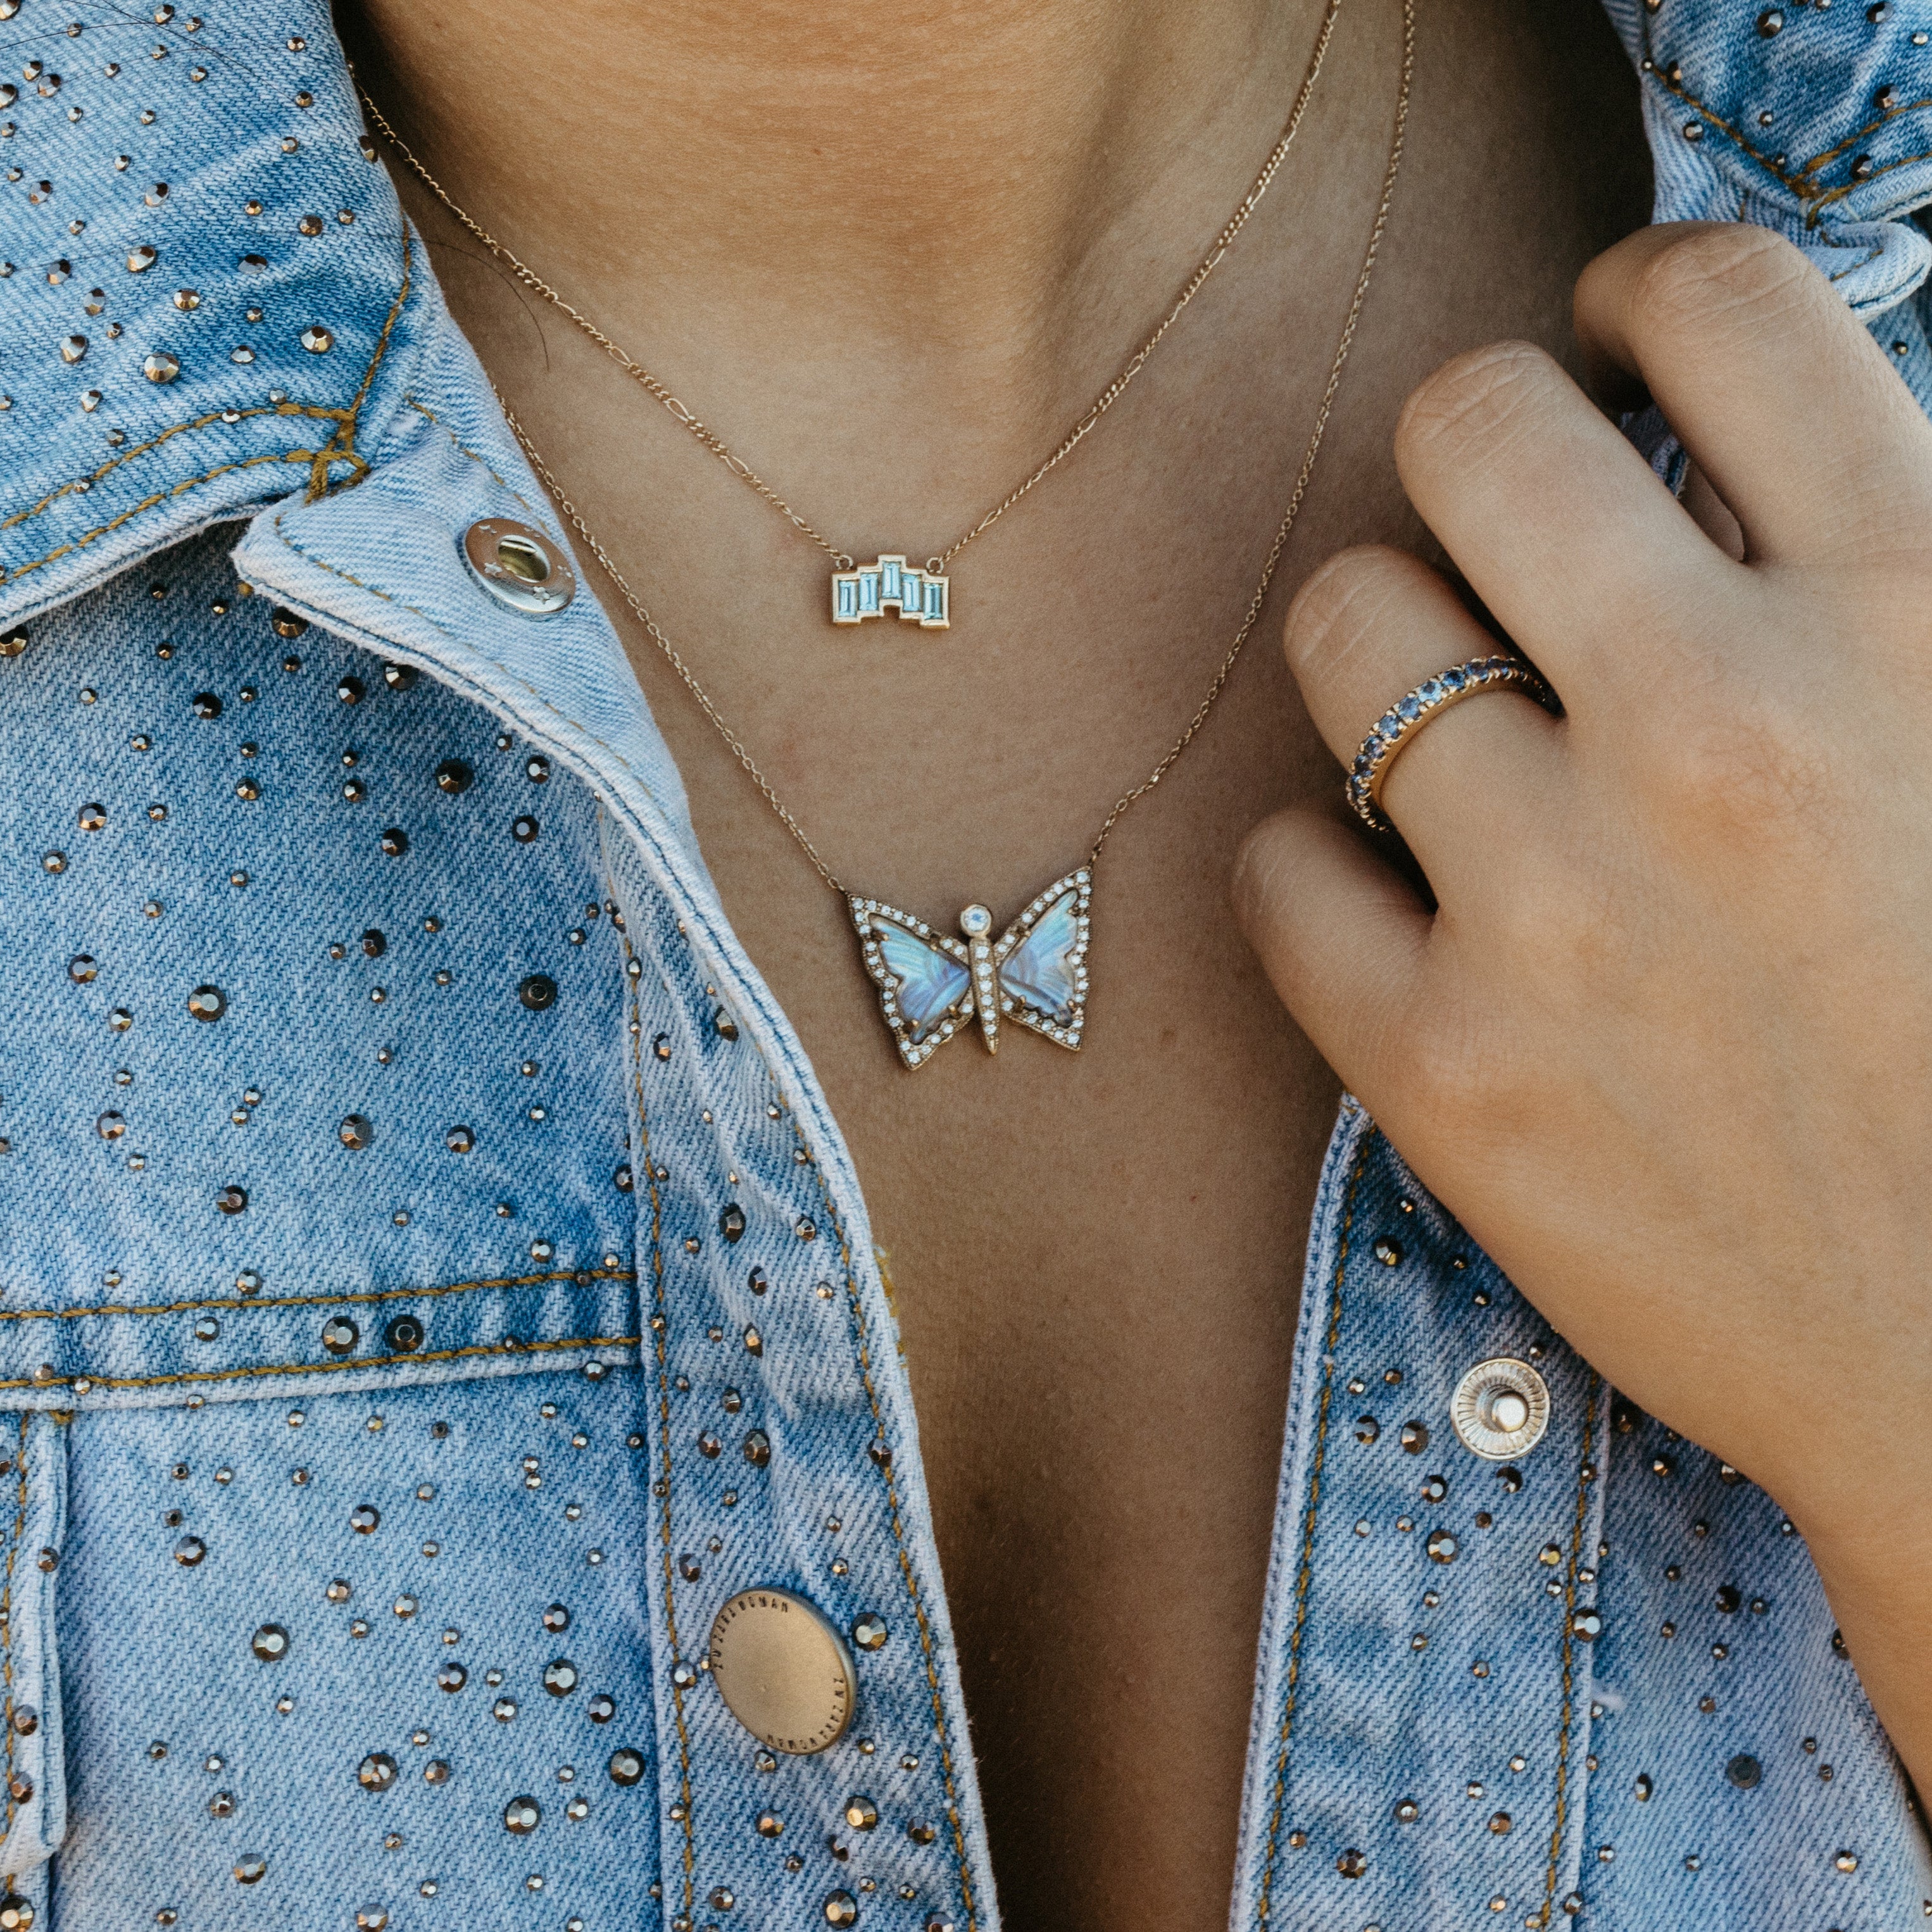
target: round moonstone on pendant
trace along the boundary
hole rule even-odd
[[[975,904],[965,908],[959,916],[959,926],[963,934],[970,939],[982,937],[990,932],[992,922],[990,911],[985,906]]]

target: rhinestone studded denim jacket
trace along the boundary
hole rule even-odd
[[[562,538],[399,215],[319,0],[114,10],[0,0],[0,1926],[670,1932],[856,1925],[900,1932],[993,1932],[998,1918],[906,1380],[854,1171],[797,1040],[724,920],[664,744],[589,587],[550,615],[520,610],[465,562],[465,532],[506,518]],[[1900,1932],[1932,1912],[1932,1874],[1906,1791],[1790,1523],[1749,1482],[1620,1402],[1464,1238],[1357,1107],[1346,1105],[1327,1161],[1309,1255],[1258,1672],[1233,1918],[1238,1932],[1422,1932],[1478,1924]],[[1642,78],[1661,215],[1760,221],[1807,249],[1932,404],[1918,205],[1932,196],[1932,8],[1923,0],[1610,0]],[[754,1736],[720,1681],[742,1624],[794,1616],[846,1700],[814,1737]]]

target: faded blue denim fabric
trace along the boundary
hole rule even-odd
[[[541,622],[505,609],[467,573],[457,541],[483,514],[550,520],[370,160],[322,9],[84,26],[78,48],[29,4],[0,28],[6,58],[42,69],[0,127],[0,151],[32,164],[4,208],[0,624],[10,824],[0,905],[17,1026],[0,1049],[0,1212],[7,1230],[0,1395],[29,1432],[1,1601],[14,1791],[1,1862],[45,1924],[373,1925],[626,1926],[810,1922],[842,1895],[870,1923],[988,1924],[987,1861],[906,1386],[851,1169],[791,1034],[730,936],[692,842],[679,783],[609,626],[590,596]],[[850,1636],[860,1696],[850,1732],[819,1758],[772,1758],[726,1712],[701,1666],[717,1608],[748,1584],[800,1591]],[[557,1645],[540,1613],[554,1600],[588,1621],[582,1654]],[[471,1681],[447,1702],[432,1667],[446,1627]],[[554,1704],[541,1680],[560,1655],[596,1674]],[[286,1630],[286,1660],[264,1664],[254,1633]],[[874,1836],[844,1822],[856,1795],[879,1809]],[[588,1816],[572,1818],[564,1767],[588,1781]],[[518,988],[540,971],[559,997],[533,1010]],[[452,756],[474,775],[454,796],[435,777]],[[634,1784],[608,1775],[617,1746],[636,1754]],[[616,1701],[608,1749],[588,1699]],[[227,1003],[205,1021],[189,1002],[206,985]]]
[[[296,1257],[330,1256],[329,1292],[370,1294],[392,1280],[526,1276],[519,1309],[568,1300],[578,1334],[625,1335],[632,1302],[626,1079],[609,1042],[622,1033],[624,942],[607,909],[596,806],[580,786],[550,782],[549,758],[445,687],[237,592],[230,524],[172,548],[140,578],[81,596],[34,625],[32,647],[5,664],[0,748],[8,802],[0,826],[26,1028],[15,1036],[1,1103],[9,1185],[40,1211],[0,1231],[14,1270],[42,1282],[54,1300],[153,1304],[232,1296],[254,1342],[268,1342],[261,1306],[309,1290]],[[98,1380],[208,1364],[222,1346],[140,1318],[100,1318],[86,1332]],[[418,1356],[457,1341],[456,1297],[435,1310],[371,1306],[364,1328],[407,1312],[425,1325]],[[64,1369],[73,1325],[46,1340],[45,1358]],[[290,1347],[314,1324],[294,1316]]]
[[[1932,15],[1916,0],[1781,0],[1754,8],[1694,0],[1605,0],[1606,10],[1641,76],[1643,114],[1654,163],[1655,220],[1743,220],[1769,228],[1804,250],[1886,350],[1922,406],[1932,410],[1932,347],[1928,347],[1928,275],[1932,273],[1932,242],[1913,214],[1932,198]],[[1640,417],[1636,439],[1664,476],[1682,482],[1682,452],[1654,409]]]
[[[554,616],[511,612],[468,573],[459,540],[484,515],[558,529],[400,220],[320,4],[82,19],[25,0],[0,30],[0,976],[10,1024],[0,1043],[0,1711],[9,1784],[0,1866],[42,1926],[557,1928],[860,1927],[992,1932],[998,1919],[908,1390],[851,1164],[796,1038],[728,928],[694,844],[679,778],[590,585]],[[1234,1924],[1403,1932],[1468,1924],[1901,1928],[1932,1911],[1921,1833],[1798,1540],[1752,1486],[1618,1401],[1472,1247],[1352,1104],[1331,1147],[1311,1244],[1257,1684]],[[1662,214],[1766,220],[1808,247],[1931,398],[1922,326],[1927,96],[1918,3],[1772,9],[1670,0],[1615,14],[1645,76]],[[735,1592],[764,1585],[805,1595],[855,1641],[856,1719],[822,1755],[770,1754],[730,1716],[707,1674],[711,1620]],[[1548,1435],[1508,1466],[1463,1448],[1448,1407],[1464,1370],[1495,1354],[1534,1362],[1552,1394]]]
[[[1929,1913],[1926,1850],[1895,1760],[1860,1688],[1802,1544],[1771,1501],[1712,1457],[1616,1398],[1423,1190],[1363,1112],[1349,1102],[1328,1153],[1306,1276],[1254,1721],[1234,1922],[1314,1928],[1578,1923],[1636,1932],[1679,1926],[1903,1928]],[[1541,1442],[1508,1463],[1478,1460],[1450,1425],[1450,1394],[1467,1369],[1498,1357],[1530,1363],[1549,1385],[1552,1420]]]
[[[63,1428],[34,1420],[68,1463],[68,1548],[61,1569],[60,1641],[68,1655],[66,1768],[70,1827],[52,1870],[52,1924],[78,1927],[355,1926],[358,1911],[401,1925],[636,1924],[659,1859],[659,1817],[651,1780],[651,1658],[641,1569],[650,1559],[648,1486],[638,1479],[641,1387],[634,1372],[602,1379],[554,1372],[312,1396],[302,1390],[219,1404],[83,1410]]]

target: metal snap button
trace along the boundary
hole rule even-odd
[[[824,1750],[844,1735],[853,1714],[856,1684],[850,1655],[836,1628],[807,1599],[780,1588],[754,1588],[734,1595],[718,1612],[709,1637],[711,1675],[727,1707],[748,1732],[773,1750],[806,1756]]]
[[[494,517],[476,522],[464,533],[462,551],[472,574],[500,602],[526,614],[548,615],[562,610],[573,600],[577,586],[574,570],[561,550],[539,530],[512,520]]]
[[[1507,1460],[1524,1454],[1540,1441],[1550,1424],[1550,1406],[1547,1387],[1537,1370],[1516,1358],[1501,1358],[1486,1360],[1468,1370],[1458,1384],[1450,1404],[1451,1420],[1459,1438],[1469,1450],[1487,1460]]]

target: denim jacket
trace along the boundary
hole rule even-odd
[[[319,0],[104,11],[0,4],[0,1696],[6,1775],[0,1925],[109,1929],[840,1927],[992,1932],[998,1918],[907,1381],[851,1162],[795,1035],[724,920],[667,752],[590,585],[560,601],[568,550],[400,215]],[[1522,1300],[1348,1102],[1328,1154],[1309,1254],[1254,1703],[1233,1923],[1340,1932],[1513,1924],[1899,1932],[1932,1913],[1932,1873],[1908,1793],[1791,1525],[1748,1480],[1622,1402]],[[1611,0],[1642,81],[1661,215],[1765,222],[1809,250],[1932,404],[1923,295],[1932,249],[1909,212],[1932,195],[1932,14],[1920,0]],[[502,566],[506,525],[554,546],[547,590]]]

